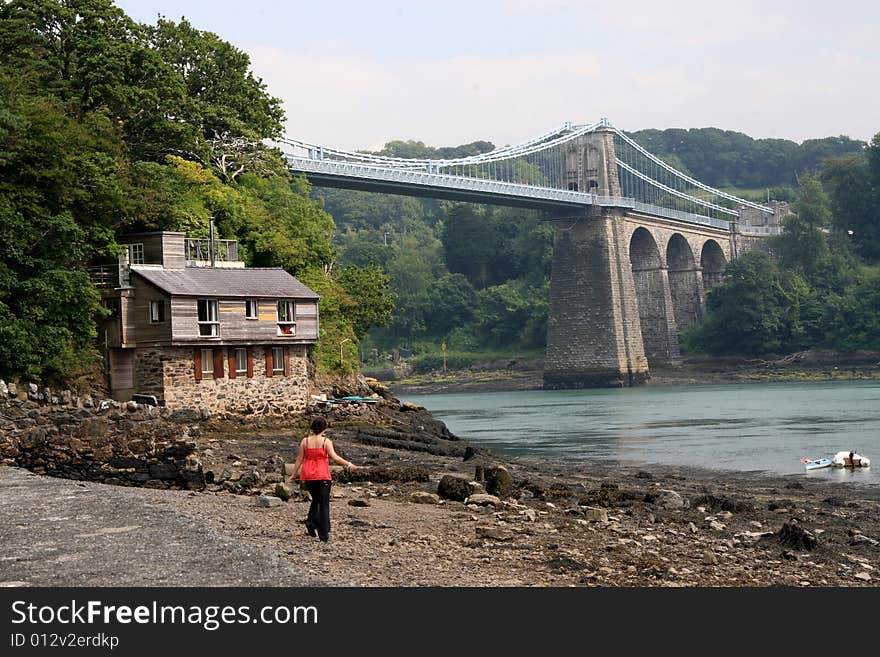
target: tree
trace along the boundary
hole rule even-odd
[[[242,174],[236,187],[242,197],[244,205],[240,213],[232,216],[220,224],[239,239],[251,255],[251,264],[258,266],[281,266],[295,275],[312,268],[329,270],[335,260],[335,251],[331,240],[335,227],[332,217],[317,203],[309,198],[310,184],[303,178],[277,177],[265,178],[252,174]]]
[[[203,138],[209,139],[219,135],[244,136],[254,140],[281,136],[284,115],[280,99],[270,96],[264,83],[250,72],[250,56],[214,34],[196,29],[184,18],[178,23],[160,18],[155,27],[147,29],[149,42],[155,51],[182,79],[188,103],[184,120],[191,125],[199,126]]]
[[[146,42],[144,28],[133,21],[109,0],[16,0],[0,5],[0,57],[21,80],[29,80],[45,93],[58,99],[80,118],[90,111],[103,114],[123,131],[127,146],[136,157],[159,158],[165,153],[193,147],[197,133],[192,124],[179,120],[187,103],[185,88],[180,78]]]
[[[394,307],[394,295],[389,286],[390,278],[379,266],[356,267],[350,266],[338,271],[337,280],[352,300],[352,305],[347,312],[358,340],[362,340],[371,327],[383,327],[389,325]]]
[[[474,318],[477,305],[477,294],[473,287],[462,274],[451,274],[434,282],[425,293],[425,305],[424,318],[427,332],[434,336],[446,337],[455,329],[467,325]]]
[[[0,377],[42,379],[68,376],[89,366],[95,357],[96,318],[101,316],[100,297],[83,268],[92,257],[114,253],[113,228],[124,223],[125,192],[117,177],[118,160],[122,147],[111,125],[100,115],[88,114],[78,121],[68,117],[57,101],[8,93],[12,80],[0,71],[0,242],[3,246],[0,262]]]
[[[784,266],[800,273],[811,281],[816,279],[829,257],[828,244],[822,229],[829,225],[831,216],[828,198],[824,193],[817,178],[810,176],[804,176],[801,181],[800,195],[794,207],[795,213],[788,216],[783,220],[783,233],[770,241],[771,245],[779,254]]]
[[[796,277],[786,277],[763,251],[751,251],[730,262],[726,268],[723,281],[706,293],[707,316],[703,323],[684,336],[684,346],[691,350],[702,350],[715,354],[760,354],[785,350],[799,337],[799,299],[806,291],[804,282]]]

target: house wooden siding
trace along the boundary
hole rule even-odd
[[[162,263],[165,268],[178,268],[185,267],[186,263],[185,248],[185,234],[166,232],[162,234],[163,239],[162,244]]]
[[[258,299],[258,319],[246,319],[246,299],[226,299],[214,297],[189,297],[175,296],[171,299],[172,329],[171,340],[173,344],[196,343],[213,344],[249,344],[253,343],[296,344],[316,341],[318,336],[318,320],[317,301],[310,299]],[[218,302],[219,335],[215,337],[199,335],[198,302],[200,298],[215,298]],[[295,314],[296,334],[289,336],[278,336],[277,304],[278,300],[292,300],[295,304]]]
[[[183,268],[185,264],[185,233],[179,232],[167,232],[157,233],[153,232],[130,235],[126,237],[125,244],[143,244],[144,264],[162,265],[167,268]]]
[[[133,296],[127,299],[124,329],[124,342],[126,346],[145,346],[168,343],[172,340],[172,324],[174,315],[171,305],[171,298],[160,290],[140,277],[132,275],[131,280]],[[150,305],[152,301],[161,301],[164,305],[164,322],[154,324],[150,322]]]

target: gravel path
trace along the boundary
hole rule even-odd
[[[51,478],[12,467],[0,467],[0,547],[0,586],[294,586],[327,585],[293,561],[280,559],[277,553],[246,540],[219,533],[206,524],[181,513],[179,509],[200,496],[194,493],[121,487]],[[292,530],[289,526],[276,528],[279,540]],[[223,513],[222,502],[214,512]]]

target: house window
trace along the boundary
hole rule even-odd
[[[109,311],[108,318],[114,318],[119,316],[121,307],[121,299],[117,297],[110,297],[102,300],[102,305]]]
[[[198,307],[198,314],[199,336],[219,336],[218,305],[217,300],[207,299],[199,299],[197,303]]]
[[[130,264],[144,264],[144,250],[143,243],[135,243],[129,245],[129,256]]]
[[[201,370],[203,378],[213,376],[214,368],[213,349],[201,349]]]
[[[165,305],[164,300],[150,301],[150,323],[163,323],[165,320]]]
[[[244,375],[247,374],[247,352],[245,348],[235,348],[235,373]]]
[[[283,347],[272,347],[272,368],[273,374],[284,374],[284,368]]]
[[[287,300],[277,301],[277,308],[278,328],[277,335],[295,335],[296,331],[295,318],[295,305],[294,301]]]
[[[258,304],[257,300],[249,299],[245,301],[245,315],[246,319],[259,319],[258,308]]]

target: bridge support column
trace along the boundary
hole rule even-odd
[[[554,253],[551,280],[547,346],[543,387],[550,389],[627,386],[643,383],[649,376],[640,326],[640,317],[633,276],[623,229],[623,216],[618,211],[606,210],[555,221]]]
[[[669,272],[669,286],[672,297],[676,324],[679,331],[687,329],[696,324],[702,316],[703,312],[704,292],[701,273],[698,269],[693,267],[685,270],[674,270]]]
[[[668,274],[668,270],[664,265],[653,269],[632,270],[638,298],[644,349],[649,365],[671,365],[680,364],[681,360]]]

